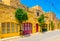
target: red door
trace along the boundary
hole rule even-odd
[[[24,23],[23,26],[24,31],[23,29],[23,35],[31,34],[32,32],[32,24],[30,23]]]
[[[38,24],[36,24],[36,32],[38,32]]]

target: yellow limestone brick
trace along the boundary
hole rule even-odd
[[[3,4],[10,5],[10,0],[2,0]]]

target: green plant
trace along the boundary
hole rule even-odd
[[[51,29],[54,30],[54,24],[52,20],[50,24],[51,25]]]
[[[23,21],[29,20],[28,19],[27,11],[26,13],[23,9],[19,8],[18,8],[15,13],[15,17],[18,21],[20,25],[20,31],[22,31],[22,25]]]
[[[45,27],[45,20],[44,19],[45,17],[43,13],[38,19],[39,25],[41,27],[42,31],[44,29],[48,29],[46,28]]]

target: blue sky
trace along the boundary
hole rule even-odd
[[[43,10],[43,11],[47,12],[51,11],[55,13],[57,18],[60,19],[60,0],[21,0],[21,3],[29,7],[29,8],[35,6],[35,5],[39,5]]]

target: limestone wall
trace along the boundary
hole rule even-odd
[[[16,8],[11,7],[1,4],[0,7],[0,18],[1,20],[0,21],[3,22],[11,21],[15,21],[15,17],[14,16]]]

